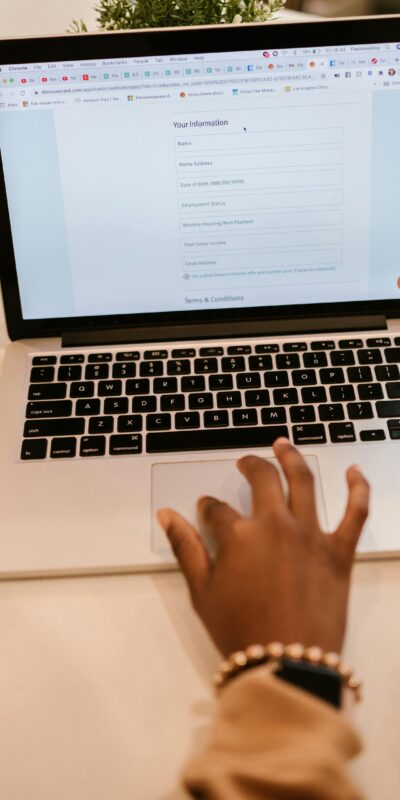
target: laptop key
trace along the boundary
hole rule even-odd
[[[183,377],[181,381],[181,390],[184,392],[193,392],[198,391],[200,392],[205,390],[205,378],[201,375],[197,376]]]
[[[346,384],[342,385],[335,385],[330,387],[329,391],[331,400],[334,401],[355,401],[355,396],[354,387],[350,384]]]
[[[376,409],[378,417],[383,418],[400,416],[400,400],[391,400],[387,401],[378,401],[376,404]]]
[[[302,399],[303,403],[316,403],[325,402],[327,398],[326,395],[326,389],[322,386],[317,386],[315,387],[305,387],[301,389]]]
[[[300,361],[298,353],[290,353],[288,354],[280,354],[276,356],[276,365],[277,369],[291,369],[300,367]]]
[[[331,365],[334,366],[350,366],[355,364],[355,359],[352,350],[338,350],[330,353]]]
[[[260,344],[255,346],[255,353],[257,354],[272,353],[276,353],[280,351],[279,345],[275,344]]]
[[[167,350],[148,350],[150,351],[145,351],[144,355],[144,359],[152,361],[160,359],[166,359],[168,358],[168,354]]]
[[[85,420],[82,418],[63,418],[64,419],[26,421],[24,427],[24,437],[58,436],[67,435],[74,435],[83,434],[85,429]]]
[[[221,363],[221,367],[223,372],[240,372],[244,371],[246,367],[245,364],[245,360],[243,356],[239,356],[235,357],[231,356],[232,357],[223,357]]]
[[[109,374],[109,365],[106,363],[102,364],[90,364],[86,366],[85,373],[85,379],[95,379],[108,378]]]
[[[294,388],[289,388],[287,389],[275,389],[273,392],[274,402],[278,405],[293,404],[298,402],[298,391]]]
[[[242,355],[251,354],[252,350],[251,346],[249,345],[241,345],[239,346],[228,346],[227,351],[228,355]]]
[[[366,343],[368,348],[383,347],[389,347],[391,346],[391,342],[390,338],[386,337],[379,337],[377,338],[371,338],[367,339]]]
[[[384,351],[385,356],[388,363],[400,363],[400,347],[395,347],[393,348],[386,348]]]
[[[160,433],[149,433],[146,438],[147,453],[152,453],[205,450],[216,449],[266,447],[271,446],[278,437],[288,437],[289,432],[287,426],[273,425],[271,426],[255,427],[219,428],[203,430],[194,430],[188,435],[186,431],[179,431]]]
[[[46,458],[47,446],[47,439],[31,439],[23,441],[21,449],[21,459],[25,460],[42,459]]]
[[[316,418],[314,408],[312,405],[303,406],[292,406],[290,409],[290,415],[291,421],[295,423],[308,422],[314,422]]]
[[[57,380],[62,381],[79,380],[81,377],[82,369],[80,365],[73,365],[69,366],[63,366],[59,367],[57,375]]]
[[[329,428],[330,436],[332,443],[343,443],[352,442],[356,441],[356,437],[353,422],[345,422],[337,423],[330,423]]]
[[[283,344],[283,351],[285,352],[289,352],[304,351],[308,350],[308,346],[306,342],[289,342],[291,343],[287,343]]]
[[[118,416],[117,428],[119,432],[124,432],[141,431],[143,426],[143,419],[141,415],[128,415]]]
[[[132,404],[132,412],[152,412],[156,411],[157,407],[157,398],[153,396],[141,396],[137,397],[133,397]]]
[[[247,373],[243,372],[238,374],[236,378],[237,388],[259,388],[261,387],[261,381],[259,373],[255,372],[251,373]]]
[[[383,360],[380,349],[358,349],[357,354],[358,360],[360,364],[381,364]]]
[[[37,356],[33,357],[32,361],[32,365],[39,365],[37,366],[44,365],[53,365],[57,363],[57,358],[56,356],[44,355],[39,355],[41,356]]]
[[[257,391],[253,390],[249,390],[245,392],[245,400],[246,406],[265,406],[270,404],[269,392],[267,390],[263,390]]]
[[[204,412],[204,424],[206,428],[215,427],[226,427],[229,423],[229,419],[228,412],[224,410],[220,410],[218,411],[208,411]]]
[[[54,375],[55,371],[53,366],[48,366],[46,367],[32,367],[30,375],[30,382],[49,382],[54,380]]]
[[[106,442],[106,437],[101,435],[97,436],[86,436],[82,437],[80,444],[80,457],[86,457],[101,456],[105,454]]]
[[[233,426],[258,425],[258,418],[256,409],[235,409],[232,414],[233,420]]]
[[[114,425],[114,418],[111,416],[96,416],[89,419],[89,428],[88,432],[92,434],[93,433],[109,433],[113,431]]]
[[[273,366],[272,359],[270,355],[261,355],[257,356],[250,356],[249,361],[249,369],[258,371],[265,370],[271,370]]]
[[[113,378],[130,378],[136,376],[136,367],[135,363],[131,362],[121,363],[117,363],[113,364],[112,373]]]
[[[189,394],[189,408],[192,410],[203,409],[208,408],[212,408],[214,404],[214,396],[210,393],[196,393],[192,394]]]
[[[286,409],[283,407],[269,407],[267,408],[262,408],[261,413],[262,422],[264,425],[279,424],[286,422]]]
[[[124,397],[117,397],[115,398],[106,398],[104,401],[104,414],[123,414],[128,412],[128,398]]]
[[[181,394],[174,394],[172,395],[162,395],[160,399],[160,407],[162,411],[180,411],[185,409],[185,395]]]
[[[88,358],[88,362],[92,363],[105,362],[111,362],[112,360],[112,353],[108,352],[104,352],[106,353],[95,353],[89,354]]]
[[[72,458],[76,456],[76,451],[77,441],[75,437],[61,437],[59,438],[53,438],[51,442],[51,446],[50,455],[51,458]]]
[[[67,391],[67,383],[52,383],[50,384],[31,384],[29,388],[28,399],[33,400],[62,399],[66,397]]]
[[[339,403],[335,403],[331,404],[326,403],[318,406],[319,416],[320,420],[323,421],[344,420],[345,416],[343,406]]]
[[[292,373],[292,380],[294,385],[308,385],[317,383],[316,372],[312,369],[305,369],[303,370],[294,370]],[[322,369],[321,373],[325,371]]]
[[[122,352],[118,352],[116,355],[116,361],[121,361],[125,362],[130,361],[136,361],[140,359],[140,352],[138,351],[124,351]]]
[[[381,441],[386,439],[386,432],[382,429],[370,429],[368,430],[364,430],[360,431],[360,437],[361,441]]]
[[[220,390],[224,389],[228,390],[233,389],[233,379],[232,375],[226,374],[215,374],[209,376],[209,390]],[[241,374],[237,376],[237,381],[242,378]],[[239,383],[238,386],[239,389]]]
[[[308,424],[304,425],[294,425],[293,430],[294,443],[297,445],[305,445],[310,444],[310,445],[326,443],[326,435],[324,426],[320,424]]]
[[[320,377],[321,383],[326,384],[339,384],[343,383],[345,379],[343,369],[341,368],[335,368],[331,367],[333,368],[321,369],[320,373]]]
[[[208,347],[204,347],[200,348],[200,356],[203,357],[209,357],[220,356],[224,354],[224,348],[221,346],[212,346]]]
[[[321,351],[322,352],[309,352],[303,354],[303,363],[305,368],[312,367],[310,368],[317,367],[324,367],[328,365],[327,357],[325,352]]]
[[[147,430],[169,430],[171,427],[171,415],[168,413],[164,413],[162,414],[148,414],[146,420],[146,424]]]
[[[311,350],[315,351],[322,350],[332,350],[336,348],[336,346],[335,341],[331,340],[324,340],[318,341],[319,340],[311,342]]]
[[[395,419],[393,420],[388,420],[388,428],[391,440],[392,439],[400,439],[400,419]]]
[[[88,381],[86,382],[72,382],[70,386],[70,398],[87,397],[93,397],[94,393],[94,381]]]
[[[354,349],[361,348],[365,345],[361,339],[349,339],[347,340],[340,340],[339,343],[339,348],[344,349]]]
[[[186,412],[184,413],[176,413],[174,418],[175,424],[176,429],[187,429],[198,428],[200,425],[200,416],[198,412]]]
[[[379,366],[375,367],[375,371],[376,379],[382,381],[395,381],[400,379],[400,373],[399,368],[396,364],[387,365]]]
[[[348,378],[350,382],[372,382],[372,374],[371,370],[369,366],[361,366],[359,367],[349,367],[347,370]]]
[[[60,363],[63,364],[80,364],[84,362],[85,358],[86,357],[82,354],[74,354],[62,355],[60,358]]]
[[[373,418],[374,414],[373,412],[373,408],[370,402],[361,402],[359,403],[349,403],[347,406],[348,415],[350,419],[358,419]]]
[[[395,382],[397,383],[388,383],[386,384],[386,388],[387,394],[389,398],[400,398],[400,382]]]
[[[61,417],[69,417],[72,413],[72,404],[71,400],[62,400],[58,401],[28,402],[26,409],[26,418],[38,418]]]
[[[361,382],[357,387],[358,389],[359,400],[366,400],[383,399],[383,390],[381,384],[377,383],[366,384]]]
[[[90,416],[95,415],[100,413],[100,400],[96,398],[93,399],[77,400],[75,409],[76,415],[83,416]]]
[[[122,381],[117,379],[112,381],[99,381],[98,386],[98,396],[100,397],[120,395],[122,394]]]
[[[176,349],[172,350],[172,354],[171,354],[173,359],[179,359],[177,360],[192,358],[196,356],[196,352],[194,348],[185,348],[181,349]]]
[[[241,396],[240,392],[236,391],[231,392],[218,392],[216,396],[218,408],[222,408],[239,407],[242,405]]]
[[[145,378],[143,379],[134,380],[128,379],[126,382],[126,394],[131,395],[139,395],[148,394],[150,391],[150,383],[149,379]]]
[[[166,378],[158,378],[154,379],[153,388],[154,393],[160,393],[164,394],[169,392],[176,393],[178,388],[177,383],[177,379],[174,377],[170,377]]]
[[[143,378],[143,376],[156,376],[163,375],[164,367],[163,361],[158,360],[156,361],[148,361],[140,363],[140,374]]]
[[[180,360],[173,360],[167,361],[167,374],[169,375],[190,374],[191,368],[190,361],[186,359]]]
[[[276,371],[264,372],[264,383],[266,387],[285,387],[289,385],[289,379],[287,371],[282,370],[275,372]]]
[[[218,362],[217,358],[197,358],[194,362],[194,372],[200,374],[200,373],[217,372],[218,370]]]
[[[142,452],[142,434],[133,434],[131,435],[112,435],[110,438],[109,451],[110,455],[121,455],[138,454]]]

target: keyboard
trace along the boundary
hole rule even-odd
[[[178,348],[121,350],[65,352],[37,354],[30,357],[27,397],[20,460],[131,456],[226,448],[269,447],[279,435],[288,437],[297,445],[339,445],[358,441],[369,442],[400,439],[400,337],[389,336],[347,339],[336,338],[230,344]]]

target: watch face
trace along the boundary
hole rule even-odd
[[[304,690],[320,699],[324,700],[337,708],[341,707],[342,680],[337,672],[320,665],[312,665],[307,663],[292,661],[286,658],[282,658],[281,667],[275,672],[276,676],[297,687]]]

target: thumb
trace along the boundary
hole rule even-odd
[[[167,536],[174,554],[187,581],[192,597],[205,585],[210,573],[210,563],[208,555],[203,543],[194,527],[187,522],[181,515],[170,509],[163,508],[156,513],[160,525],[164,530]]]

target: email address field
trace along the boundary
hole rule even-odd
[[[338,248],[326,248],[328,249],[297,253],[292,251],[271,252],[267,254],[255,253],[250,253],[244,264],[242,255],[220,255],[207,258],[183,258],[182,263],[182,277],[185,284],[190,288],[203,289],[216,284],[236,288],[245,286],[258,285],[260,277],[263,283],[282,282],[290,283],[290,276],[295,274],[301,276],[301,280],[308,283],[314,283],[318,274],[318,280],[331,280],[333,274],[337,274],[337,269],[341,270],[342,262],[342,250]]]
[[[334,210],[324,211],[319,210],[290,212],[290,211],[264,213],[258,214],[244,212],[230,216],[208,215],[204,217],[189,218],[183,217],[180,222],[180,228],[183,233],[215,231],[227,231],[237,233],[245,233],[250,230],[263,230],[264,232],[273,231],[278,228],[284,231],[288,229],[310,228],[314,231],[320,226],[340,226],[342,222],[342,212],[339,208]]]
[[[182,239],[181,246],[183,251],[196,253],[241,252],[246,252],[271,248],[277,248],[282,249],[283,240],[281,231],[274,233],[255,233],[251,235],[236,235],[188,238]],[[284,232],[284,248],[291,246],[297,248],[336,245],[342,245],[342,230],[317,230]]]
[[[259,172],[245,175],[238,173],[236,168],[234,176],[208,176],[197,178],[178,179],[178,191],[183,193],[190,192],[230,191],[262,189],[263,190],[297,188],[308,188],[320,186],[328,187],[341,186],[343,182],[343,169],[310,170],[303,170],[283,172]]]
[[[302,146],[329,145],[340,145],[343,140],[343,129],[339,127],[325,127],[327,128],[282,130],[249,131],[245,128],[238,132],[230,133],[191,134],[185,135],[183,134],[175,138],[175,149],[177,153],[196,152],[212,152],[217,150],[258,149],[274,147],[293,147],[297,149]]]
[[[210,215],[221,212],[240,211],[245,210],[247,214],[251,211],[272,209],[273,210],[312,207],[321,208],[321,206],[340,206],[343,201],[343,195],[340,189],[332,190],[313,190],[303,191],[295,190],[287,192],[283,191],[255,194],[232,194],[228,196],[222,195],[218,197],[203,197],[199,199],[196,195],[183,199],[179,198],[179,211],[183,214],[201,213]]]
[[[226,155],[208,155],[203,158],[176,158],[176,169],[179,174],[187,174],[205,171],[220,172],[238,170],[238,158],[240,162],[240,170],[247,170],[252,169],[258,171],[264,169],[301,168],[311,166],[320,166],[337,165],[343,163],[343,153],[341,149],[312,149],[308,150],[300,150],[248,153]]]

